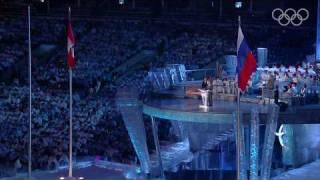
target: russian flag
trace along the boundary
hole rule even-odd
[[[237,44],[237,67],[238,83],[238,87],[242,90],[240,91],[245,91],[247,84],[250,78],[252,73],[256,71],[256,66],[257,62],[245,39],[242,31],[240,26],[239,25]]]

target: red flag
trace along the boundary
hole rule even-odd
[[[70,14],[68,18],[67,33],[67,60],[69,68],[74,68],[76,63],[75,61],[74,50],[75,40],[73,32],[71,23],[71,19]]]

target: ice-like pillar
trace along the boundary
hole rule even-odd
[[[268,49],[266,48],[257,48],[258,64],[259,67],[263,67],[266,66],[268,59],[267,61],[268,57]]]
[[[158,135],[158,125],[157,125],[154,117],[151,117],[152,125],[152,129],[154,141],[155,146],[156,150],[156,155],[157,153],[159,166],[161,177],[165,178],[164,177],[164,174],[162,162],[160,149],[160,145]]]
[[[226,69],[225,69],[228,75],[235,75],[236,71],[237,61],[237,56],[233,55],[225,55],[224,57],[226,65]]]
[[[258,176],[259,154],[259,137],[260,139],[259,132],[259,113],[257,109],[252,109],[251,113],[250,132],[250,180],[258,180]]]
[[[137,97],[134,97],[138,94],[134,92],[133,91],[132,93],[130,89],[124,89],[124,91],[122,92],[118,92],[117,96],[117,106],[120,111],[122,115],[123,120],[128,131],[129,136],[134,148],[138,158],[139,158],[141,169],[143,173],[149,174],[150,172],[150,159],[147,147],[146,138],[145,128],[144,126],[142,110],[142,105],[140,101],[138,101]]]
[[[243,122],[243,117],[241,111],[240,113],[240,136],[241,142],[237,142],[236,140],[236,144],[238,147],[238,143],[241,143],[240,154],[240,176],[241,180],[247,180],[247,168],[248,170],[247,164],[247,160],[245,148],[244,135],[244,126],[242,122]],[[236,125],[237,117],[237,113],[234,113],[234,125],[235,133],[236,135],[238,130]]]
[[[271,167],[272,161],[272,155],[275,138],[275,134],[277,126],[279,111],[279,107],[276,105],[270,105],[269,112],[269,117],[266,123],[266,127],[265,134],[263,149],[262,159],[261,166],[261,179],[264,180],[269,180],[270,178]]]
[[[186,129],[185,126],[185,122],[178,121],[178,126],[180,130],[181,134],[181,140],[184,141],[188,138],[187,135]]]

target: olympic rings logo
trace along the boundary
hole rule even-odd
[[[272,11],[272,18],[276,21],[282,26],[286,26],[290,24],[290,23],[294,26],[299,26],[305,21],[309,18],[309,12],[307,9],[303,8],[302,8],[297,11],[292,8],[289,8],[284,11],[282,9],[278,8],[277,8]]]

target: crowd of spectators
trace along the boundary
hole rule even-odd
[[[129,138],[122,123],[120,115],[110,101],[102,99],[98,97],[89,97],[83,98],[76,92],[73,97],[74,102],[73,109],[73,113],[74,125],[73,123],[75,155],[79,156],[92,155],[105,155],[105,158],[121,162],[128,162],[135,155],[130,147]],[[59,90],[43,90],[37,88],[33,90],[32,106],[33,152],[33,168],[47,168],[54,163],[60,164],[65,162],[68,149],[68,116],[69,112],[68,103],[68,96],[67,92]],[[1,124],[0,129],[1,144],[0,157],[2,163],[11,163],[18,160],[25,166],[27,162],[26,146],[28,142],[28,88],[17,85],[8,86],[1,85]]]
[[[1,50],[0,55],[0,59],[3,61],[0,61],[0,70],[3,71],[10,68],[22,58],[24,57],[25,50],[21,47],[24,45],[25,41],[25,35],[20,32],[19,31],[23,28],[24,28],[25,23],[21,21],[19,21],[15,22],[14,20],[4,19],[0,21],[0,48]]]
[[[233,27],[223,28],[212,25],[181,24],[174,22],[155,22],[146,20],[100,19],[74,19],[73,26],[76,38],[75,56],[78,61],[74,73],[74,106],[74,151],[75,155],[91,156],[100,155],[111,161],[116,161],[126,163],[136,163],[136,157],[128,135],[119,112],[115,106],[115,94],[117,89],[126,86],[136,87],[145,96],[148,85],[144,80],[149,68],[162,66],[168,63],[177,63],[184,64],[188,67],[202,68],[220,58],[227,52],[235,52],[235,35]],[[56,47],[45,56],[34,54],[33,59],[32,121],[33,135],[33,168],[41,169],[52,168],[67,162],[66,155],[68,151],[68,72],[66,64],[66,57],[65,18],[32,18],[32,49],[39,49],[44,43]],[[25,18],[1,18],[0,25],[0,142],[0,166],[12,166],[26,168],[27,158],[28,128],[28,102],[27,55],[27,22]],[[155,51],[156,61],[126,76],[125,74],[119,79],[112,77],[112,73],[117,67],[121,66],[144,50]],[[166,130],[170,128],[170,124],[162,124],[160,139],[168,139]],[[146,123],[147,133],[150,133],[150,124]]]
[[[319,80],[320,76],[318,72],[320,67],[316,64],[303,62],[302,65],[285,67],[284,65],[269,67],[259,67],[256,72],[252,76],[252,78],[249,82],[248,89],[262,89],[262,95],[268,91],[277,93],[273,95],[275,98],[275,103],[282,101],[290,105],[317,104],[319,101],[319,86]]]

